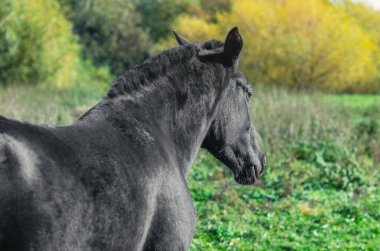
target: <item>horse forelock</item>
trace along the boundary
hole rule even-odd
[[[213,39],[209,40],[205,42],[200,44],[200,47],[203,49],[207,50],[211,50],[219,48],[224,46],[224,43],[221,42],[217,40]]]

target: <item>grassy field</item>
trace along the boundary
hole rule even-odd
[[[199,219],[195,238],[191,247],[195,250],[379,250],[380,244],[380,156],[380,96],[350,95],[310,95],[285,92],[280,89],[257,89],[256,98],[252,105],[252,116],[258,131],[262,138],[262,144],[268,155],[268,167],[260,183],[254,187],[245,187],[235,184],[228,170],[204,152],[200,153],[189,178],[189,183],[196,206]]]
[[[294,93],[272,88],[257,88],[252,105],[252,117],[268,157],[268,166],[263,177],[255,187],[242,186],[235,183],[229,170],[204,151],[200,151],[188,178],[188,182],[198,214],[198,222],[191,250],[379,250],[380,240],[380,96],[354,95],[331,95]],[[101,92],[75,91],[60,92],[41,87],[12,87],[0,89],[0,114],[8,117],[37,123],[64,124],[71,122],[102,97]]]

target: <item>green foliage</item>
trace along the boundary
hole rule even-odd
[[[79,35],[81,43],[83,44],[84,53],[85,57],[92,60],[98,65],[102,65],[109,66],[110,70],[115,74],[121,74],[133,65],[141,61],[147,57],[149,48],[151,44],[149,37],[139,26],[141,22],[141,17],[136,11],[135,7],[130,1],[108,0],[90,0],[82,1],[60,0],[62,6],[64,6],[67,17],[73,22],[75,33]]]
[[[79,47],[74,36],[71,34],[71,25],[65,18],[60,11],[59,6],[54,0],[38,0],[34,1],[14,0],[0,1],[0,84],[24,84],[50,83],[55,86],[60,88],[69,86],[77,79],[75,68],[79,62]]]
[[[246,187],[236,184],[227,168],[205,152],[200,152],[188,178],[189,184],[198,214],[198,220],[195,238],[192,243],[192,250],[377,250],[380,243],[377,237],[380,232],[380,214],[378,208],[380,201],[380,168],[372,152],[361,151],[368,143],[363,132],[371,132],[372,137],[378,137],[378,131],[373,131],[372,121],[359,131],[358,126],[362,124],[353,121],[371,121],[375,118],[378,96],[351,96],[331,96],[307,95],[300,93],[291,93],[283,90],[268,88],[258,88],[254,101],[252,114],[258,131],[262,138],[264,148],[267,153],[268,164],[261,181],[254,187]]]
[[[377,49],[371,37],[345,13],[343,9],[327,1],[315,0],[306,1],[296,0],[283,2],[273,1],[247,1],[234,1],[231,13],[222,14],[219,19],[220,25],[230,24],[228,25],[238,24],[243,33],[250,34],[244,38],[248,49],[242,59],[242,68],[250,72],[249,76],[253,81],[286,86],[298,89],[325,89],[335,91],[372,91],[370,80],[374,79],[376,75],[375,56]],[[332,25],[339,22],[338,26]]]
[[[142,21],[140,25],[144,30],[147,30],[152,40],[156,42],[160,39],[166,37],[171,34],[172,23],[178,15],[186,11],[193,2],[190,0],[164,0],[166,1],[158,0],[136,0],[136,9],[140,14],[142,18]]]
[[[370,92],[379,91],[380,57],[380,33],[377,28],[380,20],[380,14],[361,4],[343,3],[338,4],[331,1],[317,0],[304,1],[300,0],[284,1],[242,0],[244,1],[218,1],[220,8],[217,12],[211,13],[206,10],[215,2],[209,3],[201,0],[201,6],[207,7],[201,11],[189,11],[179,16],[173,23],[174,29],[178,31],[191,41],[199,41],[203,39],[212,37],[223,40],[226,33],[232,26],[238,26],[242,33],[245,45],[241,59],[240,66],[252,82],[282,86],[295,89],[322,90],[337,92]],[[153,52],[175,43],[171,37],[160,41]]]
[[[205,21],[196,17],[186,15],[182,15],[176,19],[174,26],[176,30],[180,32],[180,34],[187,38],[191,38],[193,43],[194,42],[206,41],[210,38],[214,38],[219,36],[219,31],[217,26],[212,23],[208,23]],[[173,36],[162,40],[152,48],[151,53],[154,54],[171,47],[177,46],[177,42]],[[190,23],[191,29],[188,28]]]
[[[351,190],[360,188],[366,183],[365,174],[364,176],[363,166],[359,164],[356,158],[354,149],[349,149],[347,145],[339,145],[332,141],[326,141],[326,138],[322,141],[317,139],[312,142],[303,142],[295,146],[293,150],[293,154],[296,160],[297,159],[308,165],[301,165],[301,169],[311,168],[319,171],[314,173],[308,178],[307,182],[311,182],[318,187],[325,186],[330,186],[337,189]]]
[[[86,0],[82,1],[68,0],[39,0],[35,1],[13,0],[0,1],[0,81],[2,85],[13,83],[29,84],[48,83],[60,88],[65,88],[77,82],[82,56],[99,67],[108,67],[114,75],[121,73],[153,54],[176,45],[170,31],[174,29],[192,41],[197,42],[211,37],[223,40],[226,32],[233,26],[238,26],[243,34],[245,45],[241,59],[240,66],[252,82],[267,85],[283,86],[291,89],[323,90],[349,93],[358,92],[363,93],[378,92],[380,88],[380,13],[363,4],[350,1],[300,0],[285,1],[269,0],[218,0],[214,1],[168,0],[132,0],[128,1],[112,0]],[[78,44],[77,38],[72,33],[72,29],[78,35],[82,48]],[[66,20],[62,13],[73,23]]]
[[[373,189],[350,192],[326,187],[310,189],[307,182],[299,186],[291,193],[285,196],[275,187],[265,181],[254,188],[236,185],[228,172],[224,173],[225,167],[219,163],[215,163],[211,156],[201,151],[190,173],[189,184],[198,215],[198,221],[194,239],[191,246],[192,250],[314,250],[335,249],[350,250],[348,249],[375,250],[379,242],[376,237],[380,232],[380,221],[378,207],[380,200],[380,191],[378,187]],[[289,179],[296,173],[290,173],[282,179]],[[265,176],[276,176],[276,173],[266,173]],[[207,193],[207,200],[203,195]],[[199,177],[194,179],[194,175]],[[272,163],[276,161],[272,159]]]
[[[231,8],[231,4],[232,0],[218,0],[210,1],[204,0],[200,2],[200,6],[204,12],[206,12],[208,16],[210,21],[216,21],[216,17],[218,13],[231,11],[230,10]]]
[[[198,1],[186,0],[133,0],[136,6],[136,10],[140,13],[142,20],[140,26],[149,33],[151,39],[156,43],[163,40],[170,39],[172,36],[172,29],[178,27],[176,19],[181,16],[197,16],[207,22],[215,21],[216,14],[222,11],[229,11],[231,4],[231,0],[218,0],[208,1],[202,0]],[[197,31],[191,26],[187,25],[183,30],[179,30],[182,32],[187,32],[190,30]]]

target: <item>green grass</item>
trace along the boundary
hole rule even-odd
[[[262,178],[256,186],[242,186],[235,183],[230,171],[218,161],[204,151],[200,151],[187,180],[198,215],[198,221],[191,250],[379,250],[380,242],[380,146],[380,96],[370,95],[333,95],[293,93],[279,89],[258,88],[252,103],[252,118],[261,138],[261,143],[268,156],[267,168]],[[79,88],[61,92],[41,87],[9,87],[0,89],[0,114],[13,118],[37,123],[64,124],[72,121],[100,99],[101,93]]]
[[[265,180],[255,187],[245,187],[235,184],[226,168],[214,161],[206,153],[201,152],[191,172],[189,179],[189,184],[198,214],[198,221],[195,238],[192,244],[192,250],[320,250],[324,249],[341,250],[376,250],[380,243],[379,237],[380,231],[380,213],[379,209],[380,197],[380,187],[367,187],[354,191],[346,191],[334,188],[316,187],[311,188],[304,185],[292,185],[284,178],[278,182],[284,186],[272,185]],[[274,172],[265,175],[277,176]]]
[[[372,106],[380,106],[380,96],[378,95],[370,95],[356,94],[352,94],[350,95],[346,94],[344,95],[326,95],[322,98],[328,103],[337,106],[343,106],[351,108],[358,108],[365,109]]]
[[[293,250],[344,249],[366,250],[372,247],[374,251],[379,243],[378,236],[380,232],[378,206],[380,193],[378,189],[356,201],[352,201],[352,194],[334,190],[296,190],[289,196],[283,197],[277,195],[276,191],[268,187],[261,187],[252,189],[238,188],[231,184],[213,184],[214,192],[210,187],[209,196],[206,200],[196,204],[199,217],[196,234],[192,246],[194,250]],[[197,196],[199,192],[193,192],[193,197]],[[195,187],[193,181],[191,188]],[[207,187],[203,187],[207,192]]]
[[[373,250],[379,250],[380,242],[380,172],[379,164],[380,154],[379,143],[379,96],[353,95],[350,101],[350,95],[332,95],[292,93],[283,90],[258,88],[252,108],[252,116],[268,157],[268,167],[260,182],[254,187],[246,187],[235,184],[229,171],[220,163],[204,152],[200,152],[199,156],[190,173],[189,184],[198,214],[198,222],[192,250]]]

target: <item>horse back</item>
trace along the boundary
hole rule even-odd
[[[168,159],[167,154],[147,137],[132,125],[121,136],[111,130],[118,130],[104,125],[95,128],[86,126],[48,127],[38,126],[11,120],[0,117],[0,250],[58,250],[98,250],[122,250],[127,247],[133,250],[141,250],[146,240],[144,248],[152,247],[152,241],[162,247],[173,241],[172,234],[165,234],[162,229],[171,229],[178,233],[178,241],[185,236],[188,244],[193,232],[179,226],[189,226],[193,229],[194,216],[192,204],[184,181],[180,173]],[[174,187],[169,185],[169,180],[176,182]],[[188,218],[188,210],[193,217]],[[158,226],[152,228],[153,223]]]
[[[48,127],[36,126],[0,117],[0,250],[54,250],[54,247],[60,247],[67,250],[84,249],[88,234],[84,222],[91,207],[87,206],[85,213],[86,197],[79,183],[75,181],[75,177],[69,174],[63,167],[71,164],[61,159],[69,159],[69,150],[62,149],[60,140],[52,134]],[[76,232],[76,236],[69,232]]]

